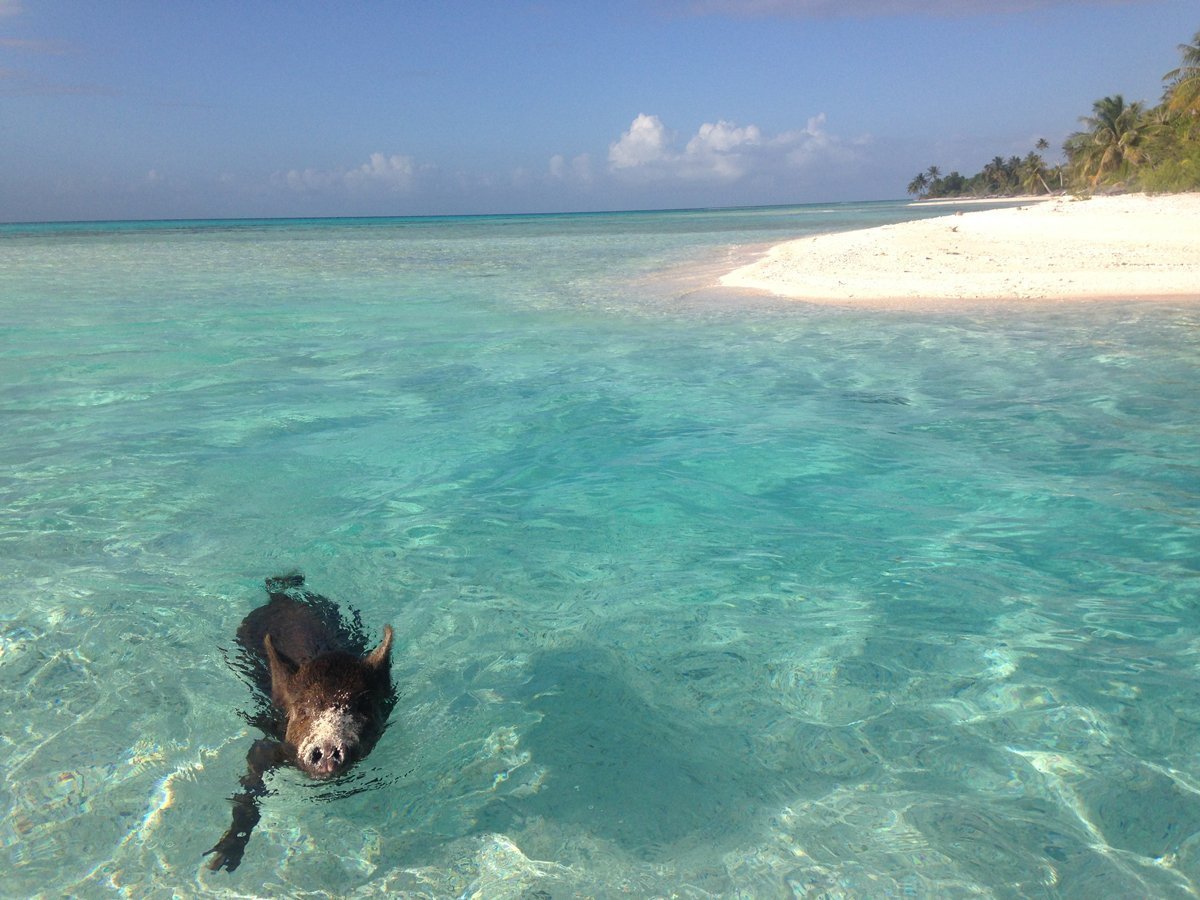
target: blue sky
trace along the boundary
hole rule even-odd
[[[930,165],[972,173],[994,156],[1024,155],[1043,136],[1057,149],[1097,98],[1113,93],[1157,103],[1163,74],[1178,64],[1177,47],[1200,29],[1200,4],[1193,0],[598,0],[344,2],[185,0],[0,0],[0,222],[71,219],[483,213],[744,205],[901,197],[911,176]]]

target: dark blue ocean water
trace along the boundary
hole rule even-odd
[[[1196,895],[1200,864],[1200,305],[1184,303],[998,304],[906,312],[828,308],[700,290],[754,246],[809,232],[877,224],[934,213],[899,203],[752,210],[415,220],[128,223],[0,227],[0,828],[2,894],[348,896],[1134,897]],[[359,609],[373,640],[391,622],[400,701],[385,739],[342,786],[277,771],[241,869],[211,874],[201,856],[223,832],[254,730],[238,714],[252,699],[224,659],[242,616],[263,601],[262,578],[300,568],[319,592]]]

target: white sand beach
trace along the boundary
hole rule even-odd
[[[1200,193],[1168,195],[1127,195],[1077,200],[1066,196],[1001,210],[961,211],[930,219],[843,233],[812,236],[776,245],[758,260],[722,276],[720,285],[815,302],[890,305],[990,300],[1153,299],[1172,298],[1200,300]]]

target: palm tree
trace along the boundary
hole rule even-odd
[[[1009,191],[1016,191],[1020,184],[1020,172],[1022,161],[1020,157],[1016,156],[1011,156],[1005,163],[1004,169],[1005,173],[1007,187]]]
[[[942,192],[942,179],[940,169],[937,165],[930,165],[924,174],[927,179],[927,185],[926,194],[933,197],[940,196]]]
[[[1053,178],[1057,177],[1060,189],[1063,185],[1063,168],[1060,164],[1052,168],[1048,168],[1042,155],[1049,149],[1050,144],[1043,136],[1035,142],[1035,147],[1041,163],[1040,178],[1041,183],[1047,193],[1053,193],[1046,181],[1047,177]]]
[[[924,171],[915,176],[909,184],[907,188],[907,192],[919,198],[923,195],[928,188],[929,181]]]
[[[1089,130],[1071,135],[1064,148],[1077,175],[1094,187],[1104,178],[1122,178],[1130,169],[1144,160],[1145,154],[1142,145],[1148,129],[1141,102],[1127,103],[1120,94],[1097,99],[1093,107],[1093,115],[1080,118]]]
[[[1178,48],[1182,56],[1181,65],[1162,76],[1167,85],[1164,98],[1168,109],[1174,112],[1200,115],[1200,30],[1194,36],[1191,44],[1180,44]]]
[[[1021,161],[1019,172],[1022,188],[1030,193],[1037,193],[1040,185],[1043,192],[1048,194],[1052,193],[1045,180],[1046,169],[1044,161],[1040,155],[1032,151]]]
[[[996,155],[989,163],[985,164],[982,173],[991,193],[999,193],[1005,180],[1004,170],[1005,162],[1002,157]]]
[[[1087,167],[1086,159],[1095,152],[1091,132],[1073,132],[1064,142],[1062,149],[1066,159],[1065,166],[1068,170],[1072,179],[1077,179],[1081,182],[1087,180],[1084,172]]]

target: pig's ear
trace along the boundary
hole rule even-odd
[[[272,692],[273,697],[278,703],[286,705],[289,697],[289,686],[292,672],[288,665],[280,659],[273,646],[270,634],[264,637],[264,647],[270,668]]]
[[[390,652],[393,640],[393,628],[389,625],[385,625],[383,638],[380,644],[364,658],[364,663],[369,667],[378,669],[388,666],[390,662]]]

